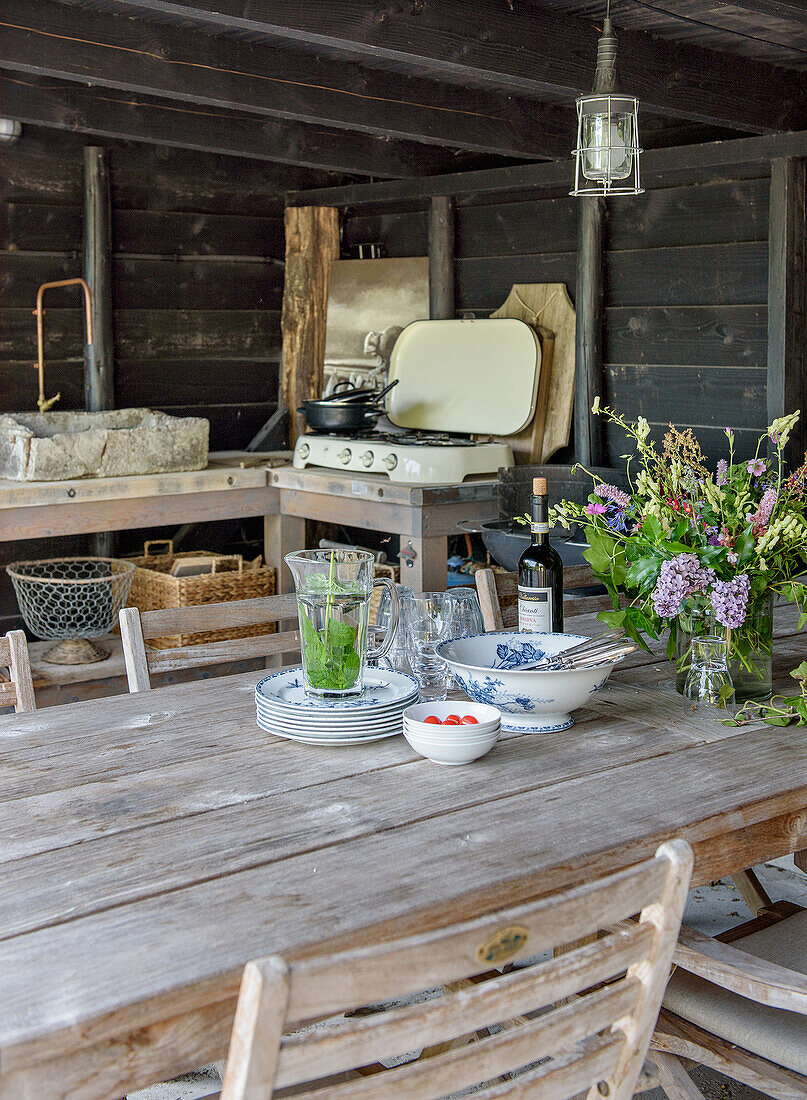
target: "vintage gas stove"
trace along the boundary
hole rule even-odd
[[[420,321],[410,324],[397,339],[391,358],[389,380],[399,380],[387,399],[387,415],[394,431],[363,432],[354,436],[306,433],[297,440],[292,464],[300,470],[308,465],[386,475],[393,482],[414,484],[455,484],[474,476],[495,475],[499,468],[514,465],[511,447],[500,439],[522,431],[534,415],[541,355],[537,336],[528,325],[512,318],[476,321]],[[470,435],[495,436],[500,441],[476,442]]]

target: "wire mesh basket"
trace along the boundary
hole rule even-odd
[[[52,663],[67,664],[87,663],[105,659],[109,653],[88,640],[110,632],[129,593],[135,568],[132,562],[102,557],[65,557],[35,561],[13,562],[5,568],[12,581],[21,613],[26,625],[33,634],[44,639],[64,639],[61,643],[48,650],[43,659]]]

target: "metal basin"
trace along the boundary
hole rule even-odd
[[[175,417],[141,407],[101,412],[65,411],[37,413],[16,413],[0,415],[0,478],[24,481],[55,481],[89,477],[108,477],[196,470],[206,468],[208,455],[209,421],[203,418]]]

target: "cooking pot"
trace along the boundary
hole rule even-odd
[[[353,387],[333,393],[326,398],[305,401],[298,411],[305,415],[307,424],[313,431],[330,433],[353,432],[374,428],[382,411],[382,400],[390,389],[397,384],[397,380],[380,391],[364,390]]]
[[[374,428],[381,414],[381,409],[366,402],[343,403],[324,400],[309,400],[297,411],[304,413],[308,427],[314,432],[335,433],[351,433]]]

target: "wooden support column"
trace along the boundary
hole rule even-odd
[[[335,207],[288,207],[285,212],[286,256],[282,317],[281,401],[289,411],[290,442],[292,446],[305,427],[304,417],[296,411],[303,401],[319,397],[322,392],[329,276],[331,261],[339,257],[339,213]]]
[[[577,245],[576,284],[576,347],[574,429],[575,460],[587,466],[603,466],[602,433],[599,418],[590,412],[594,399],[602,393],[603,270],[603,230],[605,203],[603,197],[579,197]]]
[[[112,284],[112,243],[110,186],[107,153],[103,147],[87,146],[84,150],[84,186],[83,241],[84,277],[91,292],[93,341],[85,350],[85,403],[88,411],[101,411],[114,408],[115,402],[114,381],[114,350]]]
[[[431,197],[429,216],[429,302],[431,319],[452,319],[455,315],[454,244],[455,230],[455,223],[453,197],[445,195]]]
[[[779,416],[801,408],[802,418],[787,447],[786,460],[792,466],[799,466],[807,445],[807,292],[807,158],[775,158],[771,164],[769,212],[768,357],[767,389],[769,422]]]

